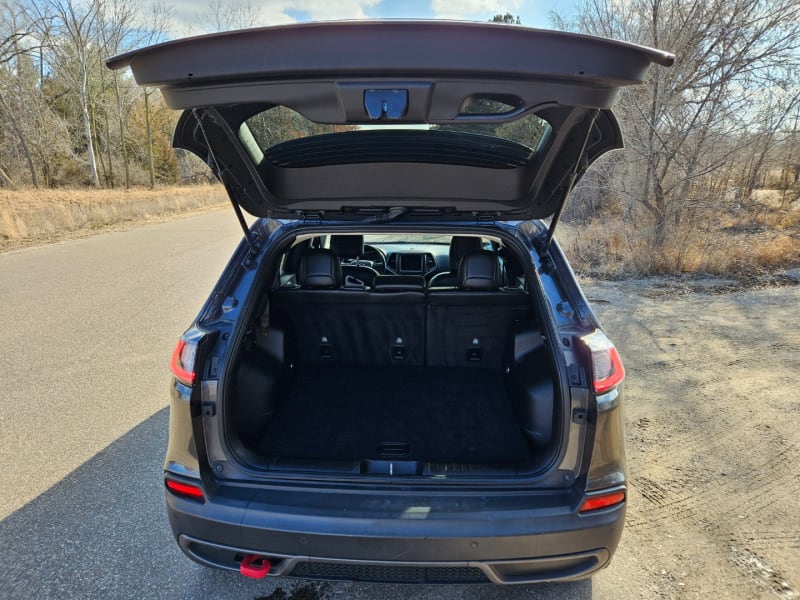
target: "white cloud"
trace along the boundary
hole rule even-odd
[[[363,19],[369,18],[365,10],[379,5],[382,0],[268,0],[260,2],[256,0],[240,0],[231,2],[227,5],[233,10],[243,6],[247,13],[255,15],[252,21],[247,23],[245,27],[257,27],[286,24],[296,22],[291,13],[297,12],[304,13],[312,20]],[[172,20],[172,33],[176,36],[204,33],[209,31],[212,27],[207,21],[209,10],[209,3],[195,0],[172,0],[169,4]]]
[[[462,20],[470,19],[482,21],[487,21],[496,14],[504,14],[508,12],[515,14],[523,5],[523,0],[431,0],[431,9],[434,14],[435,18]]]
[[[381,0],[295,0],[286,2],[287,8],[307,12],[312,20],[358,19],[366,19],[368,16],[364,9],[375,7],[380,4]]]

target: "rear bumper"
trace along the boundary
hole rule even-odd
[[[181,549],[192,559],[207,566],[237,570],[243,557],[249,554],[259,554],[271,562],[270,576],[285,576],[317,579],[395,583],[454,584],[483,583],[510,584],[573,580],[589,576],[606,565],[611,558],[608,549],[601,548],[570,555],[541,557],[520,560],[498,561],[381,561],[308,556],[295,556],[258,552],[248,549],[225,546],[181,535],[178,539]]]
[[[325,579],[417,583],[531,583],[586,578],[608,564],[621,536],[625,512],[625,504],[583,515],[576,514],[580,499],[519,493],[497,496],[452,494],[431,496],[406,494],[321,493],[315,490],[289,490],[283,489],[235,497],[213,496],[203,503],[167,494],[168,511],[173,532],[182,550],[192,559],[208,566],[236,570],[245,554],[257,554],[271,561],[270,575]]]

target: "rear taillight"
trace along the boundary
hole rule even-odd
[[[194,367],[197,344],[192,342],[188,342],[184,339],[180,339],[175,347],[170,364],[170,370],[175,377],[181,382],[189,386],[193,385],[195,378]]]
[[[168,490],[177,495],[197,500],[204,501],[204,495],[202,490],[198,485],[188,484],[169,479],[165,479],[165,484]]]
[[[598,330],[592,334],[582,338],[591,351],[593,371],[593,389],[598,394],[603,394],[618,386],[624,380],[625,372],[619,354],[617,350],[603,332]]]
[[[615,347],[612,346],[606,350],[592,353],[594,376],[594,388],[596,393],[601,394],[607,392],[620,384],[626,375],[619,354]]]

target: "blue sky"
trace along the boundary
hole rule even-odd
[[[273,25],[314,20],[376,18],[447,19],[486,21],[495,14],[508,12],[519,16],[524,26],[547,28],[551,27],[550,13],[555,10],[564,15],[572,10],[576,0],[395,0],[262,0],[232,0],[227,5],[248,4],[256,9],[258,14],[257,20],[251,26]],[[173,0],[169,2],[172,12],[175,34],[188,33],[201,33],[205,31],[202,16],[208,9],[208,3],[196,0]]]

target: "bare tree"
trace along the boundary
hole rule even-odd
[[[0,33],[0,66],[3,70],[5,76],[0,81],[0,108],[7,118],[21,146],[29,171],[33,185],[39,187],[37,174],[29,144],[23,127],[20,122],[19,113],[6,97],[13,94],[14,80],[18,79],[20,70],[19,64],[20,58],[27,49],[20,44],[31,34],[29,28],[19,22],[18,17],[19,13],[17,4],[5,1],[0,6],[0,22],[2,26]],[[13,187],[13,181],[1,168],[3,181]],[[11,63],[16,63],[16,69],[10,69]],[[11,75],[15,70],[17,77]]]
[[[90,179],[93,186],[100,187],[95,150],[95,137],[90,108],[90,79],[100,66],[103,52],[103,48],[100,42],[102,38],[100,30],[101,18],[106,6],[105,0],[92,0],[83,4],[72,0],[44,0],[40,3],[31,5],[38,22],[47,24],[47,28],[41,27],[40,33],[47,46],[51,66],[70,81],[77,94],[83,125]]]
[[[116,0],[112,0],[109,4],[106,11],[100,14],[99,31],[106,56],[121,53],[134,44],[136,40],[130,39],[136,13],[132,4]],[[130,188],[130,168],[126,143],[125,120],[125,113],[119,73],[115,70],[110,73],[101,70],[101,77],[105,86],[105,79],[110,77],[111,81],[110,87],[114,96],[119,138],[118,145],[123,161],[126,189]],[[105,112],[108,160],[111,171],[111,180],[112,186],[114,181],[111,153],[111,139],[110,126],[108,120],[108,111]]]
[[[0,0],[0,158],[2,169],[0,185],[53,185],[83,183],[115,185],[123,168],[126,187],[142,179],[143,172],[148,172],[151,185],[159,178],[170,180],[177,172],[177,167],[163,157],[164,125],[157,89],[144,90],[145,100],[129,74],[107,71],[102,62],[108,56],[162,40],[170,12],[158,1],[148,14],[126,0]],[[131,128],[131,116],[145,104],[146,121],[153,115],[159,120],[158,125]],[[147,147],[158,144],[157,156],[149,161]]]
[[[214,0],[209,0],[207,9],[204,21],[210,31],[223,31],[253,27],[258,21],[260,14],[258,8],[254,6],[250,0],[240,1]]]
[[[782,98],[797,98],[790,88],[798,82],[796,67],[800,45],[800,4],[795,0],[632,0],[621,2],[611,0],[586,0],[580,7],[576,28],[588,33],[616,38],[674,51],[678,57],[674,69],[651,69],[646,85],[628,90],[619,97],[616,111],[621,114],[627,145],[626,153],[616,161],[617,193],[627,198],[629,216],[640,206],[649,213],[654,247],[660,247],[673,231],[678,230],[690,208],[688,198],[700,190],[699,184],[706,178],[721,175],[741,154],[754,152],[754,132],[775,133],[791,110],[790,106],[781,115],[769,110],[770,118],[756,123],[759,105],[763,106],[764,90],[787,89]],[[699,198],[704,201],[722,201],[723,188],[716,199]]]
[[[106,57],[124,52],[130,49],[158,42],[163,38],[170,15],[170,9],[163,4],[156,3],[152,7],[147,19],[142,22],[134,6],[125,0],[107,0],[106,8],[100,15],[100,32]],[[121,79],[119,71],[110,71],[111,89],[113,93],[118,131],[118,145],[123,161],[126,189],[131,186],[130,164],[126,131],[126,117],[135,92],[123,94],[123,85],[130,83],[130,79]],[[149,166],[151,187],[156,183],[151,160]],[[146,104],[149,104],[149,95],[153,90],[144,90]],[[106,69],[101,69],[101,77],[106,78],[109,74]],[[108,123],[106,127],[107,136],[110,137]],[[148,145],[153,142],[148,138]],[[128,88],[124,92],[132,92]]]

